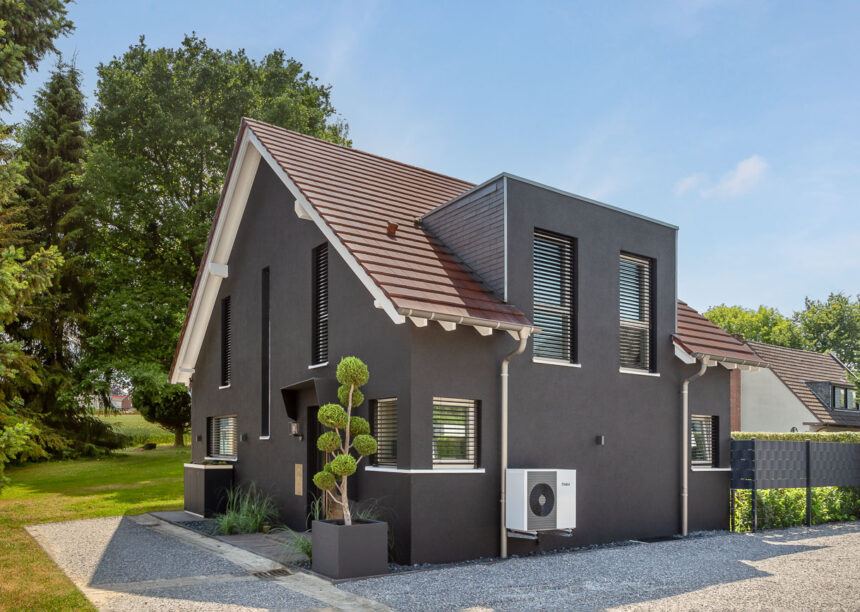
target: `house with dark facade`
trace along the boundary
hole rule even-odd
[[[860,401],[855,395],[853,377],[848,367],[832,354],[825,354],[756,342],[747,341],[746,345],[768,364],[770,368],[740,373],[736,430],[750,432],[831,431],[860,431]]]
[[[677,227],[505,173],[477,185],[251,120],[243,121],[171,371],[171,381],[188,384],[192,395],[192,462],[221,459],[233,466],[235,485],[254,483],[274,499],[286,524],[303,530],[314,489],[311,479],[323,462],[315,445],[317,407],[336,400],[335,368],[341,356],[356,355],[367,363],[371,376],[359,414],[369,419],[380,450],[349,482],[356,501],[372,499],[385,508],[398,561],[410,563],[449,561],[727,527],[728,509],[731,375],[764,365],[750,349],[676,301]],[[566,507],[555,507],[552,485],[538,489],[529,478],[543,478],[563,469]],[[514,528],[520,511],[536,520]]]

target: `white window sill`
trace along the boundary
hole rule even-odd
[[[532,362],[539,364],[553,365],[565,367],[578,368],[582,367],[580,363],[574,363],[566,361],[560,360],[550,359],[552,358],[533,357]]]
[[[691,466],[691,471],[696,472],[731,472],[733,468],[729,467],[721,468],[717,467],[699,466]]]
[[[259,440],[268,440],[272,437],[269,435],[265,435],[267,436],[259,436]]]
[[[219,390],[228,389],[231,387],[231,384],[226,384],[228,385],[222,385],[218,387]]]
[[[235,462],[239,459],[236,457],[229,458],[225,457],[214,457],[206,456],[203,460],[214,461]],[[221,466],[224,467],[228,467],[226,466]]]
[[[185,463],[184,466],[185,467],[196,469],[232,469],[234,466],[230,465],[204,464],[190,463]],[[212,460],[216,459],[206,458]]]
[[[630,374],[642,376],[653,377],[660,377],[660,374],[655,372],[650,372],[631,368],[627,368],[621,367],[618,371],[623,374]]]
[[[485,473],[485,468],[466,468],[462,469],[450,468],[428,469],[404,469],[388,467],[370,466],[366,466],[364,471],[375,472],[384,472],[410,474],[438,474],[442,473],[447,474],[481,474]]]
[[[319,364],[309,365],[308,367],[309,371],[311,369],[315,369],[325,367],[329,365],[328,361]]]

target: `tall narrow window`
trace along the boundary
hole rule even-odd
[[[397,467],[397,398],[377,399],[373,404],[371,416],[373,435],[377,442],[378,450],[373,460],[375,465],[393,467]]]
[[[327,362],[328,358],[328,255],[327,244],[323,244],[313,249],[313,285],[312,290],[313,294],[312,351],[312,366]]]
[[[690,424],[691,461],[693,465],[717,467],[718,463],[717,443],[719,439],[718,432],[718,417],[693,415]]]
[[[270,433],[270,308],[270,270],[268,266],[262,269],[261,282],[261,433],[261,437],[268,437]]]
[[[221,386],[224,387],[231,385],[231,306],[230,295],[221,299]]]
[[[207,418],[207,457],[218,459],[237,459],[237,416],[220,416]]]
[[[479,418],[478,401],[444,398],[434,398],[433,411],[433,468],[478,468],[478,426]]]
[[[651,371],[654,365],[653,318],[653,268],[651,260],[622,253],[620,257],[619,279],[620,331],[619,341],[620,363],[621,368]]]
[[[533,246],[534,253],[533,270],[534,322],[541,330],[534,338],[534,357],[572,362],[576,360],[575,342],[574,295],[574,244],[572,239],[540,231],[535,231]]]

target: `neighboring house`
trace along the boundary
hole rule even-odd
[[[750,432],[826,431],[860,430],[860,408],[849,377],[850,371],[835,356],[751,341],[746,341],[747,345],[771,367],[757,372],[743,372],[740,377],[739,430]]]
[[[370,419],[380,452],[360,467],[349,490],[358,500],[374,499],[387,510],[398,561],[409,563],[448,561],[498,555],[504,543],[515,553],[679,533],[683,512],[682,483],[689,479],[689,530],[725,528],[728,524],[730,368],[760,366],[755,355],[733,337],[707,329],[704,339],[676,324],[676,259],[677,227],[503,173],[479,186],[251,120],[243,120],[171,371],[171,381],[189,384],[192,391],[192,461],[209,457],[234,462],[237,484],[255,483],[274,499],[286,524],[302,529],[315,491],[311,479],[324,460],[316,448],[318,406],[336,400],[335,368],[341,356],[357,355],[368,364],[371,376],[359,414]],[[508,406],[507,465],[512,468],[576,469],[576,526],[570,534],[544,532],[537,541],[503,537],[500,507],[504,411]],[[707,375],[689,385],[691,428],[681,418],[681,381],[700,372],[701,363]],[[689,460],[680,452],[691,441]]]

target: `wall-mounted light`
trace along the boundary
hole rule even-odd
[[[300,430],[299,423],[296,421],[292,421],[290,424],[290,436],[297,437],[300,441],[304,437],[301,435]]]
[[[241,441],[246,442],[248,439],[248,435],[247,433],[243,433],[240,437]]]
[[[605,445],[605,436],[603,435],[597,435],[595,439],[596,444],[601,446]]]
[[[196,437],[196,441],[198,441],[198,442],[202,441],[202,436],[201,434],[197,434]]]

